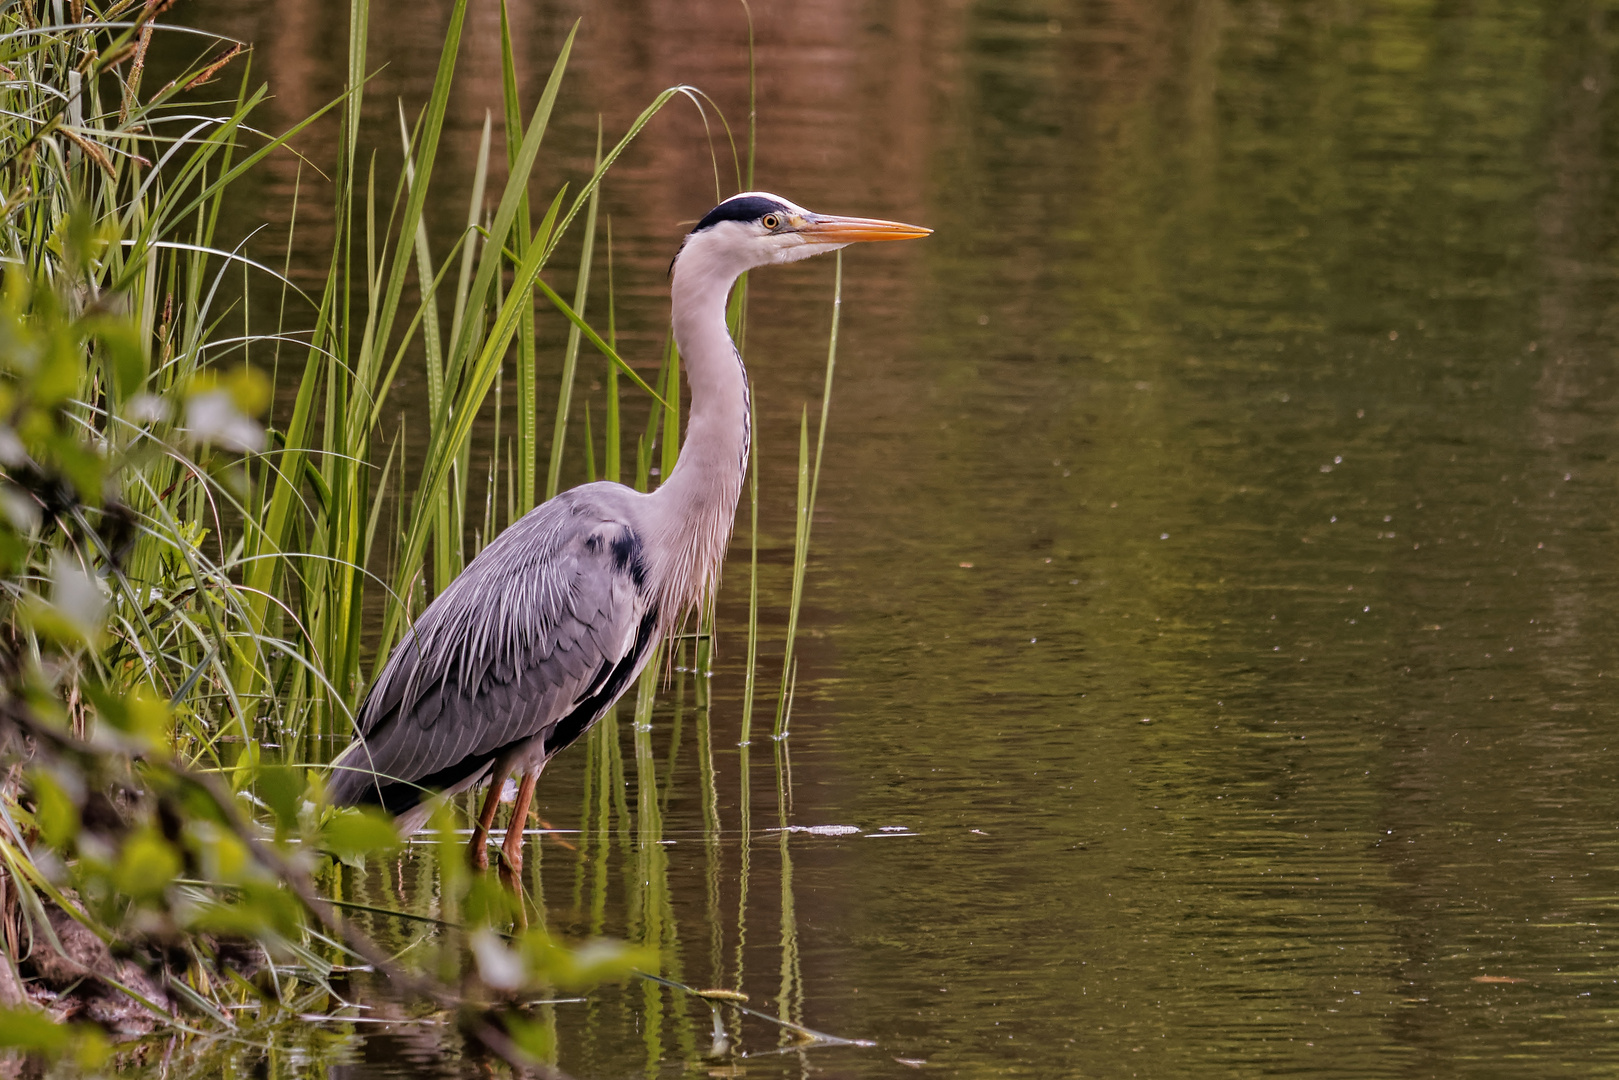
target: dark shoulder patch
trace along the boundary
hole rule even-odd
[[[640,540],[631,529],[625,529],[610,541],[610,549],[615,568],[621,572],[628,572],[639,592],[645,585],[645,571]]]
[[[744,198],[733,198],[714,207],[693,229],[694,234],[723,221],[755,221],[772,212],[784,214],[788,209],[775,200],[757,196],[751,196]]]

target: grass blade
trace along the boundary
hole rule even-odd
[[[836,255],[833,309],[813,470],[809,466],[806,410],[801,425],[798,508],[794,555],[792,589],[781,683],[773,735],[778,740],[784,737],[790,697],[791,679],[795,674],[794,646],[801,606],[811,527],[825,440],[836,361],[841,308],[842,254],[840,250]]]
[[[552,498],[558,493],[564,445],[576,372],[582,322],[575,322],[570,327],[564,357],[553,430],[553,437],[547,475],[546,498]],[[600,188],[592,189],[588,205],[573,310],[582,319],[588,297]],[[600,165],[602,148],[601,124],[599,117],[595,164]]]

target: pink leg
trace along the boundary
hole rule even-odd
[[[502,789],[509,773],[509,767],[506,763],[497,761],[492,771],[489,789],[477,825],[474,830],[469,851],[470,864],[478,870],[488,870],[487,844],[488,837],[499,802]]]
[[[538,777],[539,769],[534,769],[524,774],[516,796],[516,800],[502,849],[503,863],[508,872],[514,876],[520,873],[523,863],[523,841],[532,799]]]

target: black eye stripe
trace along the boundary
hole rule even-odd
[[[755,196],[744,198],[735,198],[722,203],[714,208],[693,228],[693,232],[699,232],[721,221],[738,221],[745,222],[758,221],[763,217],[770,214],[783,215],[787,209],[774,200]]]

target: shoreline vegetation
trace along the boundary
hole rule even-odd
[[[320,770],[344,741],[372,659],[386,655],[416,611],[463,568],[480,542],[557,490],[564,450],[586,460],[588,475],[641,486],[672,470],[680,436],[680,361],[671,342],[650,380],[618,357],[613,330],[610,222],[598,216],[600,182],[661,108],[695,89],[664,90],[614,143],[599,138],[594,173],[536,198],[534,174],[574,39],[570,32],[535,102],[521,103],[505,4],[501,6],[503,116],[485,122],[465,228],[449,251],[434,251],[424,223],[469,0],[454,3],[430,99],[414,118],[398,106],[403,172],[386,177],[359,151],[369,4],[352,3],[345,93],[273,138],[252,125],[271,88],[253,81],[250,47],[166,23],[162,0],[26,0],[0,14],[0,727],[0,1049],[95,1066],[120,1053],[121,1039],[157,1031],[250,1033],[291,1017],[326,1019],[350,1004],[355,973],[389,981],[393,998],[452,1014],[466,1040],[518,1068],[550,1069],[557,1055],[555,1023],[525,1001],[640,975],[652,994],[689,990],[660,969],[659,930],[639,943],[555,941],[539,907],[465,867],[456,809],[444,808],[417,847],[435,864],[429,908],[406,913],[343,896],[353,868],[397,856],[402,843],[384,814],[324,806]],[[237,182],[324,116],[341,123],[337,160],[306,163],[334,179],[332,264],[319,293],[296,288],[289,273],[218,239],[222,208]],[[634,702],[637,858],[658,858],[659,789],[649,739],[654,698],[676,671],[706,700],[713,613],[648,669]],[[773,725],[779,788],[796,670],[791,661],[836,352],[836,306],[814,459],[807,408],[801,424],[790,630]],[[613,716],[587,739],[585,817],[605,858],[612,783],[620,831],[630,818]],[[405,364],[425,365],[428,423],[422,474],[406,477],[395,382]],[[536,398],[536,316],[568,322],[558,399],[547,422]],[[758,475],[754,474],[742,771],[746,779],[758,656]],[[361,928],[362,918],[402,919],[428,931],[408,963]],[[604,365],[605,406],[572,417],[575,375],[589,361]],[[147,57],[166,34],[193,60],[161,86],[147,72]],[[543,276],[563,244],[578,245],[580,274],[567,300]],[[473,426],[494,407],[497,438],[487,467],[473,460]],[[502,437],[499,390],[506,364],[516,366],[515,430]],[[620,390],[651,401],[645,431],[621,429]],[[789,1021],[785,1000],[777,1018],[750,1011],[795,1040],[829,1039]],[[280,295],[277,310],[246,310],[255,276]],[[265,360],[295,392],[273,412]],[[592,260],[608,281],[605,303],[590,296]],[[744,328],[745,283],[732,299],[738,341]],[[481,513],[468,499],[475,472],[488,491]],[[584,316],[590,306],[607,312],[603,335]],[[706,711],[698,722],[711,775]]]

